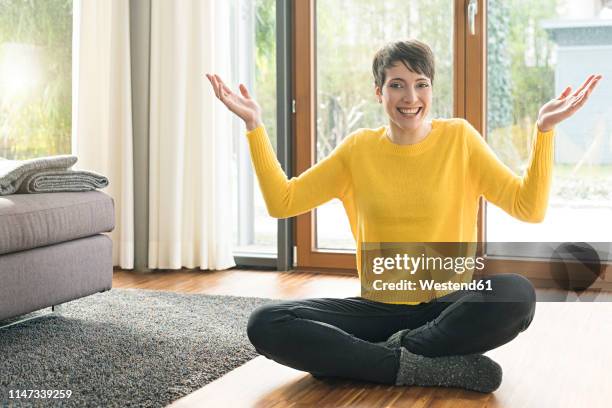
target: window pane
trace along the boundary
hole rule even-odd
[[[339,142],[351,132],[359,128],[377,128],[389,123],[381,105],[376,103],[371,66],[373,57],[376,51],[388,42],[411,38],[418,38],[430,45],[436,57],[436,70],[432,117],[452,117],[453,113],[453,0],[420,1],[390,0],[382,2],[367,0],[316,0],[317,37],[316,47],[317,75],[317,161],[327,156]],[[323,249],[354,249],[354,242],[342,204],[338,199],[317,208],[317,247]]]
[[[72,0],[5,0],[0,2],[0,157],[11,159],[22,159],[71,153],[71,114]]]
[[[488,241],[507,242],[577,242],[610,242],[612,237],[612,117],[609,105],[612,91],[612,10],[603,6],[601,0],[577,1],[549,0],[536,2],[525,0],[488,0],[488,61],[487,140],[502,161],[521,176],[528,163],[533,128],[541,105],[561,93],[567,84],[577,89],[590,73],[601,73],[605,78],[591,96],[589,101],[580,111],[556,127],[553,182],[549,208],[544,222],[539,224],[523,223],[511,217],[493,205],[487,204],[486,236]]]
[[[274,148],[276,148],[276,15],[275,0],[239,0],[232,3],[234,30],[237,34],[233,49],[238,50],[233,56],[234,75],[234,83],[244,82],[262,108],[263,121]],[[260,253],[277,254],[277,220],[269,216],[252,166],[247,143],[244,133],[244,126],[238,119],[234,134],[234,212],[238,221],[234,223],[234,252],[255,254]]]

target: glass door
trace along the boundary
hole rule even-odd
[[[544,222],[537,224],[521,223],[493,205],[486,204],[486,240],[490,242],[612,242],[612,111],[609,104],[612,88],[612,10],[599,0],[548,0],[535,2],[526,0],[487,0],[487,141],[502,161],[518,174],[522,176],[528,162],[534,127],[540,105],[560,94],[568,84],[576,90],[590,73],[599,73],[608,79],[601,82],[584,107],[572,117],[556,128],[553,180],[549,207]],[[519,256],[506,245],[487,245],[489,255]],[[549,258],[551,251],[541,244],[533,255]],[[604,255],[609,252],[605,244]]]
[[[445,118],[453,116],[453,1],[447,0],[406,2],[402,0],[379,2],[352,0],[318,0],[316,4],[316,67],[317,78],[316,125],[316,161],[320,160],[327,156],[343,138],[358,128],[376,128],[387,124],[387,119],[380,104],[375,102],[372,72],[372,59],[377,50],[388,42],[411,38],[417,38],[427,43],[432,49],[436,58],[436,75],[434,89],[434,105],[430,116],[436,118]],[[355,250],[355,244],[342,203],[338,200],[334,200],[316,209],[316,248],[324,250]]]
[[[435,54],[436,64],[433,107],[430,117],[470,117],[469,106],[476,107],[475,113],[482,102],[467,104],[465,89],[469,83],[467,57],[468,49],[478,46],[477,36],[468,39],[466,33],[467,2],[460,0],[411,1],[395,0],[376,2],[365,0],[301,0],[294,3],[294,85],[295,111],[294,121],[296,161],[295,174],[300,174],[325,157],[350,133],[359,128],[376,128],[388,124],[382,108],[376,101],[371,64],[376,51],[389,42],[412,38],[416,38],[429,44]],[[297,266],[301,269],[319,270],[332,269],[355,269],[355,244],[342,203],[338,200],[332,200],[311,212],[298,216],[296,222]]]
[[[244,82],[262,108],[262,118],[274,149],[277,145],[276,114],[276,0],[234,0],[232,4],[233,44],[233,83]],[[233,211],[235,219],[233,235],[235,256],[262,258],[275,258],[277,254],[277,220],[269,216],[252,165],[244,127],[241,121],[234,117],[232,164],[233,202]]]
[[[436,118],[453,117],[453,55],[454,33],[453,2],[448,0],[420,1],[389,0],[384,2],[376,2],[360,0],[317,0],[316,5],[316,162],[327,156],[343,138],[358,128],[376,128],[386,125],[388,121],[380,104],[376,103],[371,64],[375,52],[386,43],[403,39],[416,38],[427,43],[433,50],[436,60],[433,109],[430,116]],[[355,243],[342,204],[339,200],[334,200],[316,209],[316,248],[320,250],[354,250]]]

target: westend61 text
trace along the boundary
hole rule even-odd
[[[464,290],[481,291],[483,290],[492,291],[492,285],[490,280],[480,280],[469,282],[437,282],[433,280],[419,280],[419,288],[414,281],[403,280],[398,282],[385,282],[381,280],[375,280],[373,283],[373,289],[379,291],[383,290],[386,291],[390,290],[397,291],[430,290],[436,290],[440,291],[445,290]]]

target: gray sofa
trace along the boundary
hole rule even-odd
[[[114,227],[114,202],[111,197],[98,190],[83,192],[65,192],[34,194],[19,194],[0,196],[0,321],[106,290],[112,288],[112,240],[102,233],[112,231]]]

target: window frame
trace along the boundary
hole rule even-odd
[[[276,0],[275,4],[276,10],[275,16],[276,20],[276,76],[277,116],[276,120],[277,138],[277,144],[276,148],[278,160],[289,178],[292,174],[293,144],[292,139],[292,114],[291,110],[292,92],[292,52],[293,2],[286,0]],[[293,219],[280,219],[277,223],[277,254],[272,253],[244,252],[234,251],[234,260],[237,266],[245,268],[252,267],[274,269],[285,272],[293,267]],[[253,179],[249,178],[248,183]],[[255,222],[251,218],[250,222]]]

